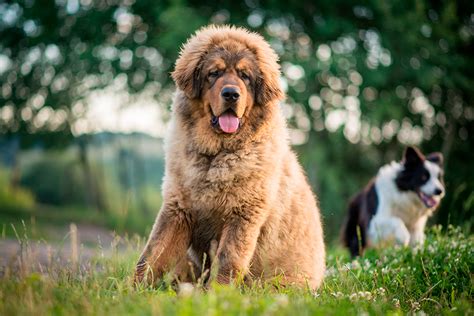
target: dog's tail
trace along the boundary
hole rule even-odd
[[[361,209],[363,202],[363,194],[359,194],[350,201],[348,208],[348,212],[345,220],[341,230],[341,238],[343,245],[347,247],[349,250],[352,258],[361,255],[363,250],[366,246],[366,233],[364,228],[361,224]]]

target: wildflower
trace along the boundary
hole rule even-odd
[[[387,291],[383,288],[381,287],[376,290],[377,295],[381,296],[385,296],[386,292]]]
[[[427,249],[430,254],[434,254],[436,251],[436,249],[430,244]]]
[[[340,271],[349,271],[351,268],[352,267],[348,264],[344,264],[339,270]]]
[[[251,306],[251,302],[249,298],[244,296],[241,302],[241,306],[244,310],[250,307]]]
[[[372,300],[372,293],[367,291],[359,291],[361,292],[353,293],[349,296],[349,298],[351,301],[362,300],[368,300],[368,301]]]
[[[222,302],[221,307],[224,311],[225,310],[229,309],[230,305],[231,304],[227,301],[223,301],[225,302]]]
[[[183,297],[188,297],[192,295],[194,291],[194,287],[191,283],[185,282],[181,283],[180,282],[178,289],[178,294]]]
[[[341,298],[345,295],[341,292],[338,292],[334,293],[334,292],[330,294],[332,295],[336,298]]]
[[[275,302],[280,306],[287,306],[289,302],[288,296],[285,294],[280,294],[276,296],[275,297]]]
[[[365,270],[369,270],[371,266],[371,264],[369,260],[367,259],[365,259],[364,262],[364,268]]]
[[[393,303],[395,308],[400,308],[400,303],[399,299],[395,298],[392,300],[392,304]]]
[[[455,240],[451,240],[450,244],[451,248],[452,249],[456,249],[458,246],[458,242]]]
[[[420,305],[419,302],[415,301],[413,301],[412,303],[411,301],[411,306],[412,310],[416,311],[420,309]]]
[[[352,302],[358,299],[358,297],[357,293],[352,293],[349,297],[349,298]]]
[[[359,296],[362,300],[363,299],[370,301],[372,298],[372,293],[367,291],[363,291],[365,292],[359,292]]]
[[[336,267],[331,267],[327,269],[326,268],[325,275],[326,277],[330,277],[331,276],[336,275],[337,271],[335,268]]]
[[[351,269],[356,270],[361,268],[361,266],[358,260],[354,260],[354,262],[353,260],[350,266]]]

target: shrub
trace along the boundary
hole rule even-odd
[[[0,167],[0,211],[32,211],[35,203],[34,195],[28,190],[21,187],[12,187],[9,180],[9,172],[6,171],[6,169]]]
[[[78,204],[83,205],[85,201],[85,185],[84,176],[77,160],[72,157],[54,152],[48,152],[43,155],[37,160],[25,168],[21,181],[22,185],[30,189],[35,195],[38,202],[46,204],[59,205]]]

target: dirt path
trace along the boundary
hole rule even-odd
[[[22,271],[22,270],[42,272],[49,269],[55,265],[78,267],[89,265],[93,257],[110,255],[111,250],[113,243],[117,244],[117,239],[114,233],[102,227],[86,224],[71,224],[70,226],[56,227],[51,233],[52,235],[63,236],[56,241],[48,242],[42,240],[19,240],[10,238],[0,239],[0,276],[10,271]]]

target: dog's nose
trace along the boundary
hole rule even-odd
[[[228,102],[234,102],[238,100],[240,96],[239,90],[237,88],[233,87],[224,87],[221,91],[221,96]]]
[[[441,195],[443,192],[443,190],[439,188],[436,188],[434,191],[434,195]]]

